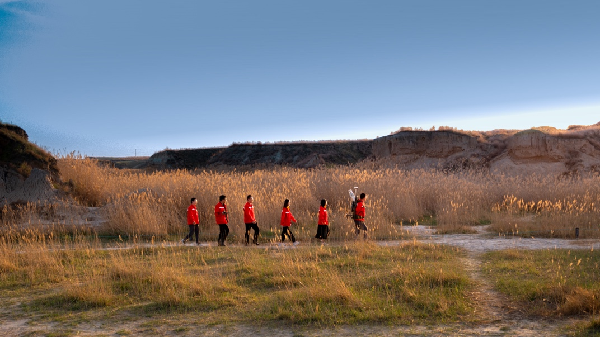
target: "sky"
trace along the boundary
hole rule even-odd
[[[387,135],[403,126],[428,129],[445,125],[466,130],[527,129],[536,126],[552,126],[563,129],[571,125],[590,125],[600,121],[600,0],[513,0],[236,0],[110,0],[94,1],[68,0],[14,1],[0,0],[0,121],[24,127],[32,141],[58,155],[74,151],[87,156],[148,156],[164,149],[228,146],[233,143],[313,140],[370,139]]]

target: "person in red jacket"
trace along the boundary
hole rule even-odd
[[[327,207],[327,201],[324,199],[322,199],[318,215],[318,224],[317,233],[315,237],[316,238],[322,240],[327,239],[329,232],[329,225]]]
[[[247,197],[247,202],[243,208],[244,212],[244,220],[246,227],[245,237],[246,241],[246,245],[248,245],[250,236],[249,234],[251,229],[255,230],[254,231],[254,235],[253,244],[259,245],[258,241],[257,241],[260,231],[256,221],[255,216],[253,202],[253,198],[250,194]]]
[[[285,240],[286,234],[292,242],[292,243],[296,243],[296,240],[291,230],[290,231],[291,222],[297,222],[290,210],[290,199],[285,199],[282,212],[281,219],[280,223],[282,227],[282,244]]]
[[[218,243],[219,246],[225,246],[225,241],[227,237],[229,232],[228,223],[228,214],[226,204],[227,199],[225,195],[221,195],[219,198],[219,203],[216,204],[214,209],[216,222],[219,226],[219,230],[220,230],[219,234]]]
[[[360,231],[364,229],[364,237],[366,240],[367,236],[367,233],[368,229],[364,222],[366,213],[365,209],[364,202],[366,198],[366,194],[364,193],[360,193],[360,198],[356,206],[355,211],[354,217],[357,237],[360,235]]]
[[[184,244],[188,239],[192,240],[194,233],[196,240],[196,244],[199,244],[199,219],[198,212],[196,207],[197,203],[197,198],[191,198],[191,203],[187,210],[187,221],[189,228],[189,234],[180,242]]]

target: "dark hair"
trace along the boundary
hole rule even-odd
[[[197,198],[191,198],[191,202],[189,203],[193,203],[196,199]]]
[[[219,201],[222,201],[227,198],[226,197],[225,195],[221,195],[219,198]]]
[[[289,203],[290,201],[289,199],[285,199],[283,207],[289,207]]]
[[[253,196],[249,195],[247,196],[247,200],[248,200]]]
[[[324,207],[326,206],[327,201],[324,199],[322,199],[321,202],[321,206]]]
[[[366,195],[365,193],[361,193],[360,195],[360,199],[364,199]]]

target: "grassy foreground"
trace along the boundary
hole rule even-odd
[[[523,312],[530,315],[550,316],[585,315],[598,315],[600,311],[600,252],[592,250],[580,250],[574,251],[564,250],[522,251],[512,250],[487,253],[484,257],[483,270],[494,282],[498,290],[505,294],[520,307]]]
[[[0,250],[0,301],[3,311],[10,311],[11,318],[33,318],[53,321],[85,319],[91,315],[101,318],[135,316],[155,317],[191,314],[205,324],[218,324],[230,322],[253,323],[279,322],[334,325],[366,322],[423,323],[468,321],[474,306],[467,294],[472,285],[458,258],[462,253],[450,247],[421,244],[415,242],[396,247],[381,247],[372,243],[352,243],[342,246],[315,246],[290,249],[257,249],[242,247],[161,247],[112,250],[99,250],[91,244],[77,244],[75,249],[57,250],[41,244],[19,247],[3,245]]]

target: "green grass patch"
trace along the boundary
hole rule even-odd
[[[600,337],[600,317],[597,317],[585,323],[579,323],[574,325],[568,326],[564,328],[566,336],[575,337]]]
[[[520,306],[522,310],[531,315],[556,316],[593,314],[600,312],[600,256],[600,252],[587,250],[551,250],[535,251],[509,250],[507,251],[491,252],[484,255],[483,271],[493,280],[497,289],[506,295]]]
[[[293,249],[250,249],[243,247],[162,247],[104,251],[83,248],[73,251],[46,251],[44,266],[52,266],[53,277],[37,275],[18,282],[18,278],[41,266],[31,263],[27,254],[14,254],[14,267],[7,268],[0,278],[11,281],[11,287],[27,288],[32,283],[50,290],[44,294],[38,294],[21,305],[30,315],[38,313],[57,321],[64,316],[101,310],[112,314],[152,317],[176,314],[194,314],[206,324],[220,324],[226,322],[285,322],[301,324],[352,324],[366,322],[411,323],[416,322],[456,322],[470,320],[474,307],[467,295],[472,285],[458,258],[462,253],[454,248],[409,242],[398,247],[382,247],[372,243],[359,242],[341,246],[300,247]]]

